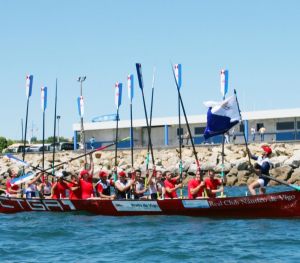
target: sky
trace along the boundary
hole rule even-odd
[[[187,115],[205,114],[207,110],[202,103],[207,100],[221,100],[220,85],[220,69],[229,69],[229,97],[236,88],[240,106],[242,111],[294,108],[299,108],[300,68],[300,36],[299,32],[300,20],[300,1],[286,0],[258,0],[248,1],[230,0],[224,1],[184,0],[46,0],[42,1],[34,0],[0,0],[0,30],[1,34],[0,49],[1,98],[0,109],[0,135],[12,139],[21,139],[21,118],[25,122],[26,109],[25,80],[27,74],[33,74],[33,93],[29,100],[28,137],[35,136],[42,139],[42,114],[40,98],[40,90],[42,86],[48,86],[48,106],[46,110],[46,137],[53,136],[55,79],[58,78],[58,103],[57,112],[61,117],[59,127],[61,136],[69,138],[73,137],[72,124],[79,121],[76,100],[80,93],[79,76],[87,76],[83,86],[83,95],[85,103],[84,122],[90,122],[93,117],[116,113],[116,107],[114,103],[114,85],[117,81],[123,83],[123,97],[120,109],[120,120],[130,119],[126,82],[128,74],[134,74],[135,80],[133,107],[133,117],[137,119],[144,118],[143,102],[136,75],[135,63],[142,63],[146,104],[150,108],[153,68],[156,68],[153,117],[177,116],[177,93],[170,63],[182,63],[182,84],[181,93]]]

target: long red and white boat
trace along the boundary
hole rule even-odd
[[[177,199],[151,200],[102,200],[96,199],[80,200],[58,199],[32,199],[0,197],[0,213],[12,213],[33,211],[42,212],[86,212],[98,215],[115,216],[161,215],[174,215],[204,217],[229,218],[293,218],[300,217],[300,191],[287,191],[263,195],[238,197],[213,198],[192,200],[190,199]]]

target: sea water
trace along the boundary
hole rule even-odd
[[[14,214],[0,214],[0,262],[300,262],[300,219],[220,219],[179,216],[145,216],[119,217],[97,216],[88,214],[74,213],[27,212]],[[227,195],[245,195],[246,188],[239,187],[227,189]],[[279,188],[272,188],[271,191],[277,191]]]

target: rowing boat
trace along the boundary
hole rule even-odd
[[[34,199],[12,198],[0,196],[0,213],[11,213],[35,211],[40,212],[86,212],[98,215],[115,216],[161,215],[174,215],[204,217],[227,218],[291,218],[300,217],[300,191],[287,191],[283,192],[253,196],[215,198],[199,199],[195,200],[189,199],[175,199],[153,200],[104,200],[95,199],[81,200],[59,199]]]

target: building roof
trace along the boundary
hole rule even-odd
[[[248,112],[242,112],[242,120],[261,120],[272,119],[291,118],[300,117],[300,107],[295,109],[288,109],[256,111]],[[108,121],[106,122],[92,122],[84,123],[84,130],[93,130],[116,129],[116,121]],[[173,117],[161,117],[152,119],[152,127],[158,126],[171,125],[178,125],[178,116]],[[206,115],[202,114],[203,115],[193,115],[187,116],[188,120],[190,124],[203,124],[203,127],[206,123]],[[146,127],[146,119],[134,119],[133,122],[133,127],[137,128],[138,127]],[[130,120],[119,120],[119,129],[126,128],[130,128]],[[73,131],[80,131],[80,123],[73,124]],[[184,118],[182,115],[182,123],[186,123]]]

